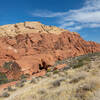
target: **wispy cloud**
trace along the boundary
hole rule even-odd
[[[80,30],[84,27],[82,26],[75,26],[71,27],[66,28],[72,31]]]
[[[37,10],[33,12],[32,15],[32,16],[37,17],[50,17],[48,18],[53,17],[60,17],[65,15],[67,13],[65,12],[54,12],[47,10]]]
[[[32,13],[33,16],[42,17],[46,17],[53,18],[51,17],[59,18],[58,22],[59,26],[59,27],[68,29],[73,31],[78,30],[85,28],[93,28],[100,27],[100,0],[85,0],[85,1],[82,8],[73,10],[69,10],[68,12],[53,12],[46,10],[47,11],[38,10]]]
[[[75,25],[75,23],[73,22],[67,22],[69,23],[64,23],[59,26],[62,28],[66,28],[66,27]]]

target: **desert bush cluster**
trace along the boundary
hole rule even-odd
[[[0,84],[3,84],[8,82],[8,79],[5,73],[1,73],[0,71]]]

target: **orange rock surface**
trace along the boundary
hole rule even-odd
[[[50,31],[48,33],[44,33],[44,31],[35,33],[32,29],[31,27],[29,32],[27,29],[27,33],[24,32],[25,34],[20,33],[14,36],[7,35],[7,36],[5,35],[1,37],[0,38],[0,66],[2,66],[5,62],[12,61],[16,62],[17,66],[17,68],[13,66],[12,65],[12,70],[7,71],[6,69],[6,73],[9,79],[14,78],[14,79],[18,79],[19,76],[24,73],[25,74],[27,73],[31,75],[42,72],[43,69],[43,71],[46,70],[48,67],[53,66],[56,60],[61,60],[65,58],[77,56],[86,54],[92,52],[90,53],[96,52],[100,52],[100,44],[94,42],[88,41],[83,40],[78,33],[61,30],[62,31],[56,30],[58,31],[54,31],[55,28],[54,27],[53,31]],[[61,34],[57,34],[49,33],[50,32],[57,32],[59,31],[60,33]],[[2,68],[1,72],[3,71],[5,72]],[[27,27],[29,28],[28,25]],[[46,31],[46,26],[45,29]],[[31,25],[30,23],[29,25]],[[23,32],[22,30],[21,32]]]
[[[56,70],[58,69],[58,70],[63,68],[67,66],[66,64],[61,64],[59,65],[58,65],[53,69]]]

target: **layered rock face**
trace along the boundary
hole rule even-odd
[[[52,26],[46,26],[38,22],[24,22],[26,23],[22,23],[10,25],[0,26],[0,64],[1,66],[6,62],[12,61],[17,64],[17,71],[15,75],[14,72],[16,68],[16,67],[13,66],[14,64],[11,66],[13,68],[12,72],[8,70],[2,68],[3,72],[7,73],[8,76],[9,74],[9,78],[14,78],[18,79],[18,77],[14,77],[23,74],[21,73],[26,74],[26,73],[32,75],[33,75],[37,73],[41,73],[42,75],[42,71],[46,70],[46,69],[54,64],[56,60],[61,60],[65,58],[77,56],[86,54],[92,52],[90,53],[96,52],[100,52],[100,44],[93,42],[88,42],[82,39],[79,34],[74,32],[70,32],[67,30],[62,29]],[[7,71],[4,71],[5,70]]]

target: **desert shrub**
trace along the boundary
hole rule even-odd
[[[61,84],[59,80],[56,80],[52,83],[53,87],[59,87]]]
[[[8,82],[8,79],[5,73],[1,73],[0,71],[0,84],[3,84]]]
[[[77,98],[77,100],[88,100],[87,98],[91,97],[89,95],[90,95],[90,93],[92,93],[99,89],[98,87],[100,87],[100,81],[96,79],[89,80],[81,84],[80,84],[80,86],[77,87],[75,96]],[[90,99],[89,100],[90,100]]]
[[[100,65],[97,67],[100,68]]]
[[[41,79],[41,77],[36,77],[36,81],[40,81]]]
[[[41,79],[43,79],[43,76],[40,76]]]
[[[56,74],[60,72],[58,70],[54,70],[53,73],[54,74]]]
[[[74,65],[73,68],[78,68],[84,65],[82,61],[80,61]]]
[[[31,75],[27,74],[22,74],[21,77],[21,79],[24,79],[29,77]]]
[[[41,94],[45,94],[46,93],[46,89],[42,88],[40,89],[39,89],[38,93]]]
[[[85,72],[79,72],[75,74],[72,78],[70,82],[71,83],[76,83],[80,81],[81,80],[85,79],[87,77],[87,73]]]
[[[99,87],[100,89],[100,80],[98,79],[93,79],[89,81],[84,84],[83,85],[81,88],[82,89],[85,91],[94,91],[98,89]]]
[[[46,76],[49,77],[50,77],[50,74],[46,73]]]
[[[5,62],[3,66],[3,68],[10,70],[11,68],[11,64],[14,62],[9,61],[11,62]]]
[[[24,83],[18,82],[17,84],[16,82],[16,87],[19,87],[20,88],[24,86]]]
[[[51,72],[49,72],[45,74],[47,75],[45,76],[49,77],[53,75],[53,73]]]
[[[77,58],[72,60],[69,65],[70,67],[75,68],[79,68],[86,64],[88,64],[90,62],[90,58],[87,56],[81,56],[77,57]]]
[[[67,70],[70,69],[70,66],[67,66],[63,68],[63,70]]]
[[[65,75],[65,73],[63,72],[59,72],[59,76],[64,77]]]
[[[96,52],[94,53],[88,53],[87,56],[89,57],[96,56],[100,56],[100,52]]]
[[[26,79],[22,79],[21,82],[22,83],[24,83],[28,81]]]
[[[37,83],[36,79],[33,77],[30,82],[31,83]]]
[[[66,81],[66,78],[60,78],[59,81],[61,82]]]
[[[9,97],[11,95],[7,92],[4,92],[1,97]]]
[[[10,86],[8,86],[8,91],[15,91],[17,89],[14,89]]]

